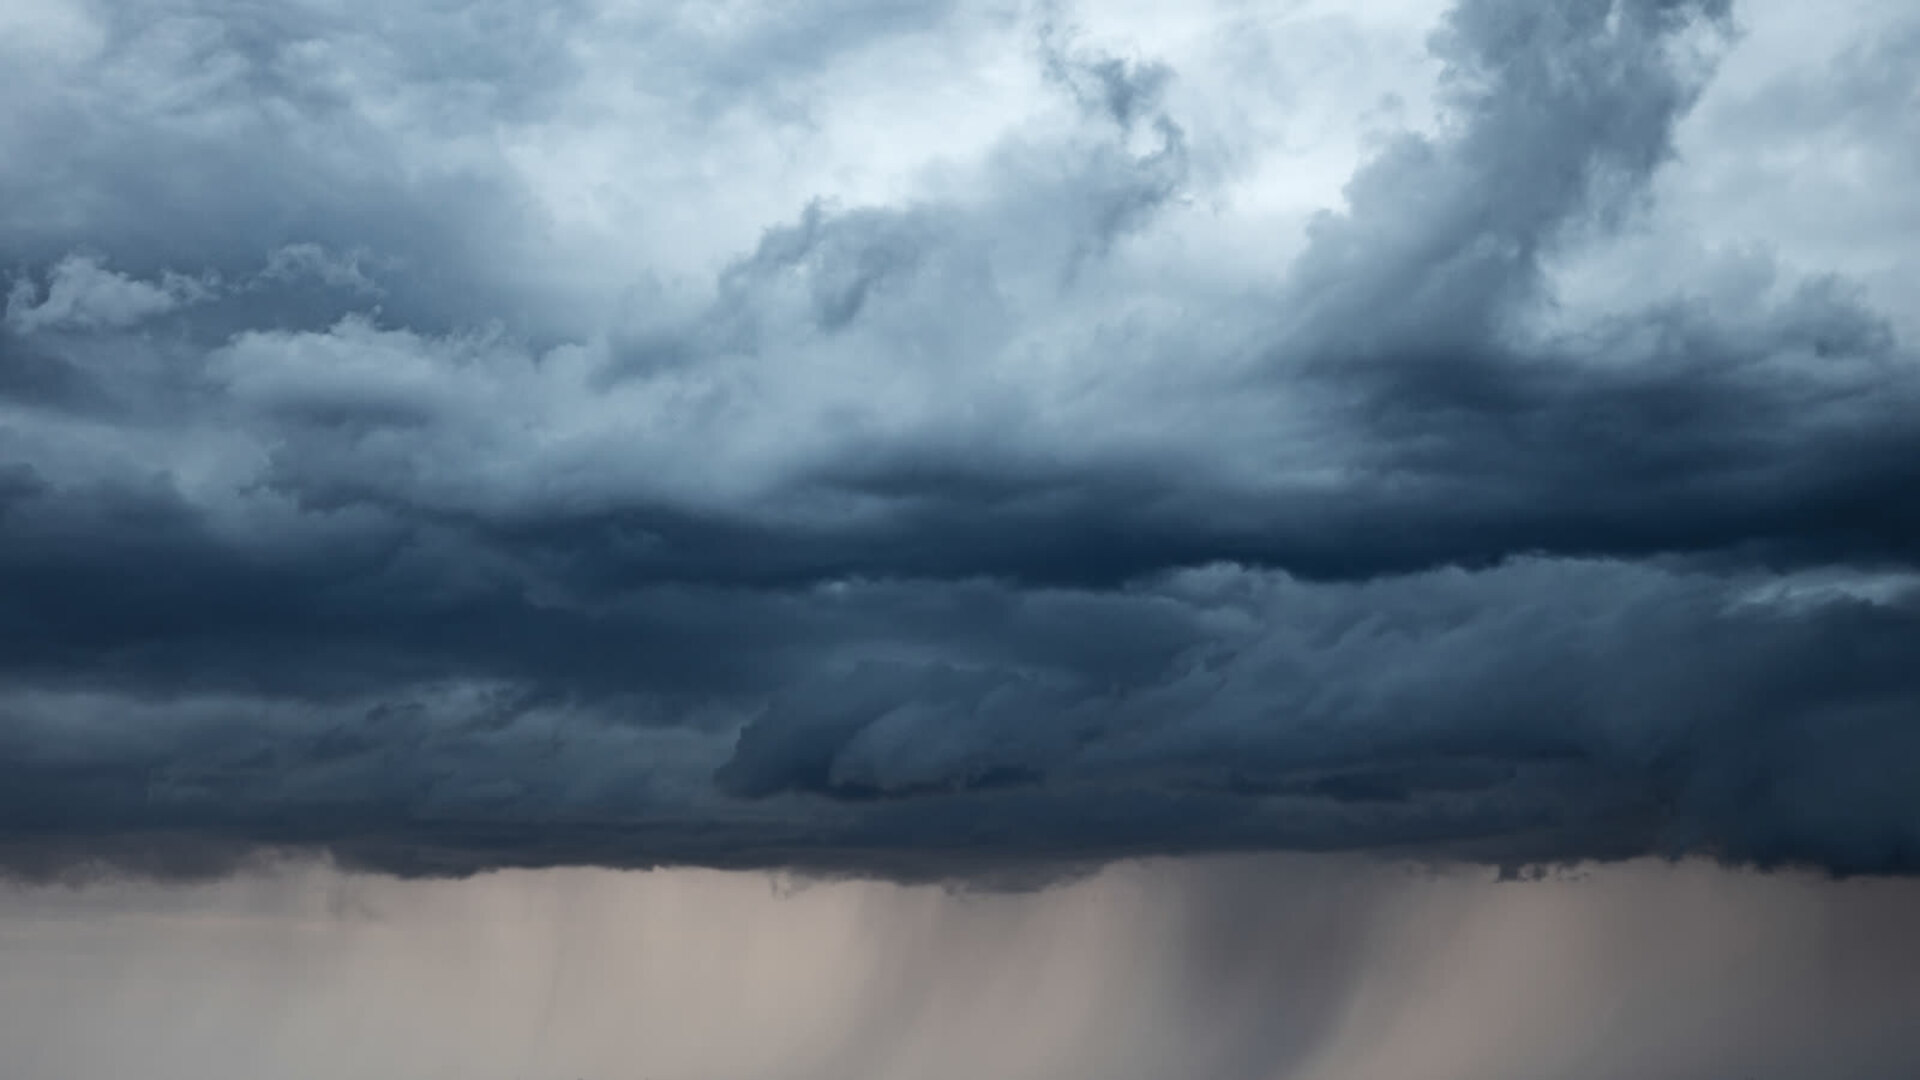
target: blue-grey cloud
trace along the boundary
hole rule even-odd
[[[1878,873],[1920,868],[1919,645],[1920,367],[1874,284],[1771,256],[1612,308],[1578,306],[1568,271],[1646,221],[1717,59],[1738,46],[1727,5],[1703,0],[1543,4],[1460,0],[1432,36],[1438,122],[1385,135],[1273,276],[1191,253],[1197,220],[1229,202],[1236,160],[1169,60],[1117,53],[1063,14],[861,2],[708,24],[683,11],[637,25],[587,4],[385,16],[384,36],[332,15],[139,5],[87,24],[28,65],[0,179],[0,250],[13,270],[0,348],[0,860],[16,873],[59,874],[96,861],[155,872],[213,872],[264,849],[323,849],[349,863],[411,874],[550,864],[779,866],[920,876],[1009,873],[1146,853],[1269,848],[1386,850],[1509,864],[1658,853]],[[736,127],[824,152],[873,71],[906,78],[902,56],[972,36],[1019,41],[1035,105],[966,155],[935,148],[897,198],[779,195],[745,234],[714,202],[690,229],[684,206],[743,182],[723,170]],[[650,123],[625,184],[578,185],[552,155],[596,167],[594,100]],[[1896,83],[1862,75],[1844,123],[1884,115]],[[682,250],[701,224],[750,239],[710,258]],[[657,245],[634,255],[582,240],[618,223]],[[600,67],[610,40],[650,63]]]

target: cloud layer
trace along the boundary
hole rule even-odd
[[[0,866],[37,877],[102,863],[155,873],[217,873],[263,848],[322,849],[348,864],[411,874],[544,864],[775,866],[911,876],[1000,875],[1142,854],[1262,848],[1379,850],[1510,864],[1657,853],[1874,873],[1920,870],[1920,373],[1906,318],[1920,203],[1899,186],[1912,18],[1861,3],[1803,57],[1765,52],[1795,32],[1794,12],[1697,0],[1471,1],[1364,22],[1319,10],[1198,9],[1192,16],[862,0],[798,9],[487,4],[353,15],[298,3],[272,16],[195,3],[31,6],[19,21],[16,111],[0,136],[0,246],[13,273],[0,332]],[[1853,162],[1770,184],[1766,155],[1836,146]],[[1752,223],[1829,214],[1825,230]]]

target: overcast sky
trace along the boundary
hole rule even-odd
[[[408,872],[558,863],[818,866],[937,877],[1130,854],[1243,848],[1398,849],[1500,862],[1686,853],[1865,872],[1920,867],[1920,372],[1912,345],[1920,264],[1920,20],[1905,3],[1523,2],[1087,6],[859,0],[794,4],[8,2],[0,147],[0,248],[10,277],[0,347],[0,861],[31,877],[103,858],[170,874],[214,871],[259,844],[327,849],[345,864]]]
[[[1908,0],[1393,0],[1382,2],[978,0],[428,0],[0,0],[0,875],[24,883],[0,936],[53,970],[73,960],[37,916],[44,882],[136,878],[138,937],[152,896],[224,897],[223,876],[285,858],[410,880],[539,867],[748,869],[880,879],[831,896],[922,881],[1029,887],[1133,857],[1273,852],[1410,861],[1465,880],[1602,862],[1593,900],[1527,885],[1553,911],[1624,905],[1707,874],[1735,921],[1786,895],[1825,911],[1855,895],[1819,876],[1920,872],[1920,14]],[[578,871],[475,891],[708,888],[701,872],[630,880]],[[1349,1075],[1259,1053],[1217,1066],[1220,1078]],[[418,913],[452,885],[382,881]],[[948,1074],[823,1057],[860,1076]],[[1042,898],[1110,889],[1125,867]]]

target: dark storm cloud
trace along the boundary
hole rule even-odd
[[[701,124],[812,115],[820,82],[960,17],[947,5],[832,5],[788,18],[616,27],[585,6],[541,16],[507,5],[393,21],[388,42],[328,18],[128,9],[86,50],[24,70],[31,105],[8,135],[67,173],[0,166],[0,239],[17,273],[0,338],[0,860],[20,874],[57,874],[94,860],[157,872],[209,872],[264,848],[324,848],[346,862],[411,874],[564,863],[785,866],[943,877],[1213,848],[1371,849],[1518,863],[1659,853],[1888,873],[1920,869],[1918,792],[1920,376],[1893,324],[1847,279],[1781,270],[1761,288],[1710,282],[1623,312],[1563,309],[1553,260],[1607,240],[1636,217],[1728,38],[1724,3],[1462,0],[1434,36],[1445,123],[1386,141],[1314,223],[1287,276],[1208,293],[1155,263],[1154,233],[1220,180],[1176,102],[1174,67],[1102,53],[1050,14],[1029,57],[1060,106],[913,198],[865,206],[811,198],[692,293],[571,291],[553,217],[506,146],[573,115],[597,34],[660,53]],[[181,167],[137,184],[123,165],[143,155]],[[175,91],[151,104],[118,93],[143,76]]]
[[[592,860],[621,866],[683,861],[938,873],[956,869],[1214,847],[1397,848],[1508,861],[1706,850],[1739,860],[1813,862],[1856,872],[1911,870],[1916,853],[1910,803],[1920,616],[1909,593],[1875,601],[1800,582],[1801,597],[1748,596],[1721,578],[1571,562],[1323,587],[1217,568],[1119,594],[1020,592],[996,586],[863,585],[736,602],[728,624],[760,627],[760,639],[678,641],[637,614],[596,625],[625,652],[528,648],[494,685],[418,685],[402,700],[364,689],[292,701],[245,688],[193,688],[154,700],[69,685],[11,695],[7,751],[12,842],[45,855],[44,841],[125,843],[125,833],[204,833],[284,845],[319,843],[388,870]],[[172,655],[125,656],[136,686],[219,677],[222,664],[180,634]],[[373,644],[364,655],[313,651],[300,679],[381,670]],[[265,662],[227,658],[229,680],[261,677]],[[622,664],[632,693],[591,669]],[[672,597],[645,597],[634,606],[671,610]]]

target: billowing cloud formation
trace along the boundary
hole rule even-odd
[[[0,865],[34,876],[101,862],[159,873],[217,872],[261,847],[319,848],[350,864],[414,874],[545,864],[779,866],[933,877],[1018,872],[1134,854],[1260,848],[1385,850],[1504,863],[1685,853],[1867,873],[1920,869],[1920,370],[1901,316],[1919,204],[1909,192],[1846,183],[1900,172],[1900,59],[1920,37],[1856,10],[1861,35],[1716,105],[1714,71],[1782,34],[1710,0],[1466,1],[1386,27],[1300,11],[1276,27],[1237,9],[1155,28],[1058,7],[829,3],[794,12],[497,4],[351,17],[296,4],[273,16],[194,4],[34,7],[22,22],[16,115],[0,133],[0,249],[13,267],[0,355]],[[1835,257],[1831,237],[1716,235],[1755,212],[1715,170],[1759,141],[1796,151],[1840,139],[1858,162],[1774,191],[1777,214],[1850,193],[1878,223]],[[1757,134],[1751,110],[1825,63],[1854,73]],[[1299,40],[1351,53],[1330,73],[1286,53]],[[1389,78],[1433,18],[1425,67]]]

